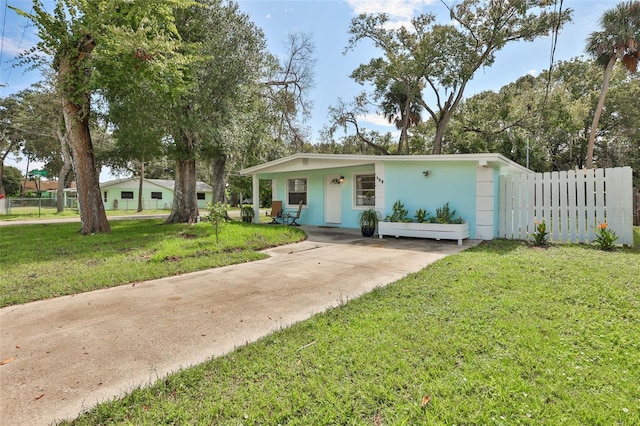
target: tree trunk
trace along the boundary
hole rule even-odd
[[[57,213],[61,213],[64,211],[65,201],[64,189],[66,186],[66,180],[72,167],[71,157],[67,143],[59,127],[56,128],[56,133],[61,145],[61,152],[63,164],[58,176],[57,194],[57,198],[56,202],[57,206]]]
[[[409,152],[408,130],[410,119],[411,97],[407,96],[407,99],[404,106],[404,115],[402,121],[402,126],[399,144],[398,151],[398,155],[409,155]]]
[[[7,195],[6,194],[2,178],[4,173],[4,159],[3,159],[1,160],[0,161],[0,196],[5,195]]]
[[[81,234],[106,233],[111,231],[110,225],[107,219],[102,200],[99,183],[99,179],[96,169],[92,143],[90,135],[88,114],[85,112],[88,108],[89,99],[86,100],[86,105],[79,105],[71,101],[64,92],[61,97],[68,141],[72,156],[77,185],[78,200],[82,225]],[[59,73],[63,73],[62,65]]]
[[[138,207],[137,211],[142,213],[143,209],[143,200],[142,195],[143,189],[144,173],[145,175],[144,165],[144,161],[141,161],[140,172],[139,186],[138,203]]]
[[[593,159],[595,140],[598,125],[604,105],[608,90],[609,84],[612,74],[613,68],[617,60],[617,58],[614,54],[607,64],[604,74],[602,88],[598,103],[595,111],[590,133],[588,144],[586,162],[586,168],[589,169],[593,168]]]
[[[441,154],[442,147],[442,143],[447,123],[449,120],[445,120],[441,118],[441,119],[437,121],[436,126],[436,132],[434,141],[432,154],[437,155]]]
[[[25,196],[25,192],[27,181],[28,183],[28,178],[30,163],[30,159],[31,158],[27,157],[27,163],[25,172],[24,179],[21,184],[20,192],[20,196],[21,198]]]
[[[213,199],[213,203],[219,202],[224,203],[225,201],[225,185],[226,183],[225,178],[226,158],[226,154],[222,154],[213,158],[212,173]]]
[[[172,210],[165,223],[193,223],[197,222],[199,214],[197,203],[196,186],[196,165],[194,155],[194,144],[187,135],[182,135],[182,147],[181,154],[176,161],[175,184]]]

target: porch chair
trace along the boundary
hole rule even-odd
[[[272,209],[270,212],[266,212],[266,215],[272,219],[270,223],[268,224],[279,224],[281,223],[277,221],[279,220],[283,220],[283,218],[282,201],[278,201],[276,200],[272,201]]]
[[[303,201],[300,201],[298,207],[298,208],[296,213],[288,212],[285,216],[285,220],[289,220],[290,218],[291,222],[288,224],[291,226],[299,226],[301,225],[296,222],[300,217],[300,216],[303,204]]]

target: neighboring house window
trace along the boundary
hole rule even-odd
[[[103,202],[108,202],[108,193],[109,192],[105,191],[103,193]]]
[[[121,199],[134,199],[133,191],[121,191]]]
[[[197,195],[197,200],[205,200],[205,193],[201,192],[198,192]]]
[[[364,207],[375,206],[375,174],[363,174],[361,175],[356,175],[354,180],[355,184],[355,203],[356,207]]]
[[[298,205],[301,200],[303,205],[307,205],[307,178],[294,178],[292,179],[287,179],[287,201],[288,205]]]
[[[162,199],[162,192],[156,192],[152,191],[151,194],[151,199],[163,200]]]

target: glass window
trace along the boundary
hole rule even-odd
[[[201,192],[198,192],[197,195],[197,200],[205,200],[205,193]]]
[[[355,202],[356,206],[365,207],[375,206],[375,175],[373,174],[361,175],[356,175],[354,180],[355,184]]]
[[[134,199],[133,191],[121,191],[121,199]]]
[[[162,192],[156,192],[152,191],[151,194],[151,199],[155,199],[162,200]]]
[[[109,192],[105,191],[103,193],[103,202],[105,202],[105,204],[108,200],[108,193]]]
[[[288,205],[298,205],[301,200],[305,206],[307,203],[307,178],[295,178],[293,179],[287,179],[287,201]]]

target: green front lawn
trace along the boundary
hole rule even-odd
[[[232,222],[225,225],[217,245],[212,224],[204,223],[193,225],[164,225],[162,220],[129,220],[111,222],[112,233],[84,236],[78,233],[80,223],[37,224],[0,227],[0,307],[152,279],[264,258],[258,250],[305,239],[303,231],[292,227],[272,227]]]
[[[180,372],[114,402],[100,405],[72,424],[130,424],[313,425],[336,424],[371,425],[558,425],[640,425],[640,250],[627,248],[605,253],[586,245],[555,245],[541,249],[522,242],[494,241],[449,257],[391,285],[240,348],[226,356]]]

